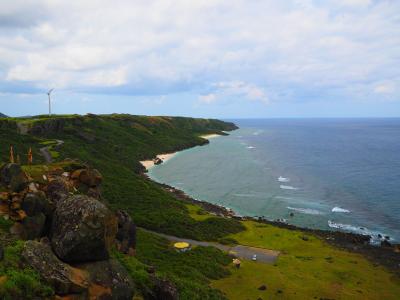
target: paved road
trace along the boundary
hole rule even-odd
[[[279,251],[270,250],[262,248],[251,247],[247,246],[239,245],[232,247],[225,245],[219,244],[219,243],[198,241],[189,239],[181,238],[160,233],[148,231],[154,233],[174,242],[186,242],[192,245],[205,246],[210,246],[215,247],[221,250],[229,253],[239,258],[244,259],[251,260],[253,255],[256,254],[257,256],[257,261],[260,262],[272,264],[275,263],[279,255]]]
[[[45,160],[46,163],[52,163],[52,157],[50,152],[50,148],[53,147],[57,147],[63,144],[65,142],[61,140],[56,140],[56,145],[52,145],[40,148],[40,151]]]

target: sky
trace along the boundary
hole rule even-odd
[[[54,88],[52,99],[54,113],[119,113],[227,118],[321,117],[400,117],[400,0],[288,0],[284,1],[256,0],[173,0],[82,0],[78,1],[50,0],[1,0],[0,5],[0,112],[13,116],[33,115],[47,113],[47,90]]]

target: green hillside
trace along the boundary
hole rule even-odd
[[[122,115],[89,115],[85,116],[59,116],[51,118],[44,116],[26,119],[13,119],[0,122],[0,136],[3,143],[1,151],[1,161],[6,162],[9,156],[9,144],[13,145],[16,152],[20,154],[21,159],[25,159],[29,147],[34,148],[34,159],[40,163],[44,160],[39,154],[39,149],[53,140],[63,140],[62,149],[51,151],[58,161],[67,158],[76,158],[98,169],[104,177],[103,195],[112,207],[126,209],[131,214],[138,225],[146,228],[165,233],[199,239],[215,240],[224,235],[240,231],[243,227],[239,222],[218,218],[214,218],[199,222],[190,218],[185,205],[164,191],[155,184],[143,178],[139,173],[143,168],[138,161],[151,158],[160,153],[166,153],[208,143],[208,141],[199,137],[201,134],[214,133],[223,133],[222,131],[235,129],[236,125],[216,120],[187,118],[177,117],[153,117]],[[18,134],[22,127],[28,134],[24,135]]]

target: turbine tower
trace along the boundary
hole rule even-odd
[[[54,89],[53,87],[52,89],[51,89],[47,92],[48,98],[49,113],[49,117],[51,117],[51,94]]]

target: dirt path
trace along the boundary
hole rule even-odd
[[[186,242],[192,245],[203,246],[210,246],[215,247],[221,250],[233,255],[238,258],[250,260],[252,259],[253,255],[257,255],[257,261],[260,262],[272,264],[275,263],[280,253],[277,251],[260,248],[246,246],[240,245],[233,246],[233,247],[212,242],[206,242],[187,239],[150,231],[143,229],[144,230],[156,234],[174,242]]]
[[[40,152],[44,158],[47,164],[52,163],[52,156],[50,152],[50,148],[55,147],[62,146],[60,145],[64,144],[64,141],[60,140],[56,140],[57,143],[55,145],[51,145],[44,147],[40,148]]]

